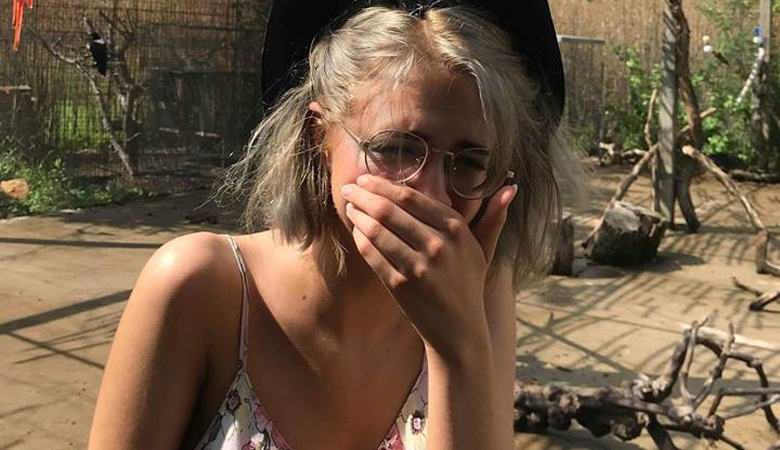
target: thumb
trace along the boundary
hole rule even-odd
[[[505,223],[507,217],[508,207],[516,195],[519,187],[515,185],[504,187],[495,193],[490,199],[484,214],[472,231],[474,235],[481,245],[487,262],[489,263],[492,261],[499,237]]]

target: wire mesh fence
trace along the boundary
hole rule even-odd
[[[606,76],[605,72],[607,53],[604,39],[579,36],[559,35],[559,40],[566,78],[566,96],[565,121],[576,136],[584,142],[590,143],[597,142],[602,138],[605,132],[604,112],[606,108]]]
[[[23,45],[17,53],[11,53],[10,33],[2,33],[0,47],[0,135],[11,140],[24,157],[37,161],[47,158],[61,158],[75,175],[100,181],[121,176],[127,171],[113,144],[121,144],[127,150],[138,179],[153,183],[155,189],[165,191],[188,187],[186,180],[205,179],[237,155],[261,116],[259,62],[266,4],[264,0],[183,0],[175,2],[164,0],[49,0],[28,12]],[[110,51],[108,76],[103,76],[93,67],[87,47],[90,41],[84,19],[108,42]]]
[[[62,158],[77,175],[98,180],[119,176],[126,170],[112,145],[112,136],[130,149],[130,160],[141,177],[162,177],[162,189],[170,189],[176,175],[186,176],[207,173],[226,165],[239,153],[262,114],[259,73],[262,35],[271,0],[47,0],[28,11],[22,47],[17,53],[11,53],[11,32],[0,33],[0,138],[11,138],[28,159]],[[603,137],[606,105],[628,102],[625,66],[614,53],[615,45],[637,45],[643,66],[649,70],[660,57],[661,0],[595,0],[583,3],[577,0],[550,0],[560,34],[603,37],[605,41],[561,39],[561,46],[567,78],[567,122],[591,142]],[[89,61],[88,38],[83,22],[85,16],[122,56],[111,59],[113,76],[104,77],[88,66],[98,88],[91,87],[89,78],[75,67],[54,56],[48,47],[54,48],[61,56]],[[693,64],[701,59],[697,43],[709,27],[694,7],[688,11],[692,29]],[[0,17],[9,17],[10,2],[0,2]],[[131,115],[126,113],[129,101],[138,102]]]

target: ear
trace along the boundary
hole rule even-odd
[[[325,129],[324,112],[322,106],[316,101],[312,101],[308,107],[308,118],[312,126],[312,130],[311,131],[315,139],[319,140],[320,142],[324,142],[325,134]],[[322,145],[321,149],[325,157],[328,168],[331,166],[330,156],[326,146]]]
[[[309,115],[312,119],[315,125],[320,126],[324,126],[324,112],[322,106],[316,101],[312,101],[308,107],[309,111]]]

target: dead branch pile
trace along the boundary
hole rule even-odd
[[[722,441],[735,449],[742,450],[743,446],[726,435],[728,420],[762,410],[769,426],[780,433],[780,424],[770,405],[780,403],[780,387],[770,387],[761,359],[750,354],[733,350],[735,335],[731,324],[725,338],[719,338],[717,334],[698,332],[707,323],[706,319],[700,323],[696,322],[683,332],[682,338],[674,350],[665,372],[654,379],[641,373],[633,382],[620,388],[611,387],[591,388],[534,384],[515,381],[515,430],[521,432],[541,432],[550,427],[560,430],[568,430],[574,420],[598,437],[611,434],[623,440],[633,440],[646,430],[660,450],[677,450],[669,432],[680,432],[713,442]],[[731,360],[739,361],[756,372],[760,386],[753,389],[719,388],[706,411],[700,411],[703,404],[710,398],[715,382],[721,379],[726,365]],[[699,392],[691,391],[688,381],[690,369],[697,347],[705,347],[719,358]],[[720,411],[722,398],[729,397],[757,397],[756,401],[725,411]],[[679,386],[680,398],[669,399],[675,387]]]

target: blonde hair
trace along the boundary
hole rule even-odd
[[[244,158],[228,170],[224,188],[247,195],[244,220],[248,230],[253,232],[268,227],[278,230],[285,241],[297,243],[304,250],[321,238],[340,271],[344,270],[345,249],[341,243],[345,232],[331,199],[329,172],[308,106],[316,100],[332,115],[339,119],[350,113],[358,86],[380,80],[396,85],[409,81],[421,65],[437,67],[454,75],[469,75],[477,81],[484,117],[490,129],[490,147],[496,156],[493,170],[498,173],[514,170],[519,192],[509,209],[507,220],[499,240],[494,263],[512,264],[515,288],[546,273],[555,255],[558,225],[561,212],[559,181],[574,180],[577,174],[557,123],[533,105],[539,88],[526,76],[519,58],[512,50],[509,36],[480,13],[465,7],[432,8],[413,13],[386,7],[369,7],[360,11],[337,30],[324,36],[311,49],[308,60],[308,74],[302,83],[286,92],[253,133]]]

